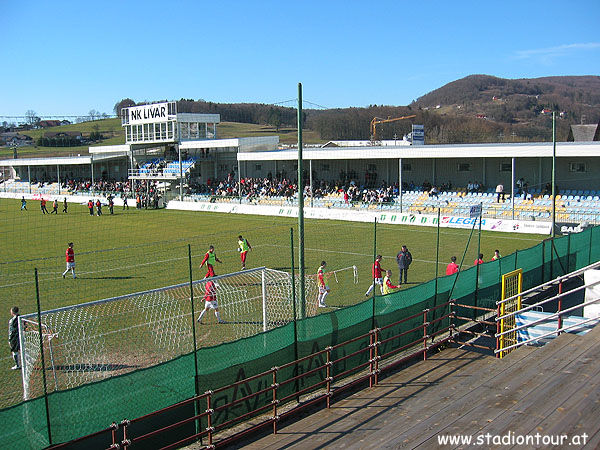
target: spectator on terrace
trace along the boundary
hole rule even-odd
[[[436,187],[434,186],[432,186],[429,192],[429,197],[431,198],[436,197],[434,198],[439,198],[438,195],[438,191]]]

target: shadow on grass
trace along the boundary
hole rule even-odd
[[[80,364],[57,365],[53,368],[58,371],[77,372],[88,372],[111,371],[116,371],[126,369],[135,368],[139,368],[139,365],[113,364],[99,364],[84,363]],[[51,368],[46,369],[51,371]]]
[[[111,276],[91,277],[86,277],[78,276],[77,279],[101,280],[123,280],[139,278],[144,278],[146,277],[138,276]]]

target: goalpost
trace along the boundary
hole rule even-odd
[[[294,308],[292,296],[292,278],[290,273],[262,267],[195,281],[42,312],[40,324],[36,313],[19,316],[23,389],[25,400],[43,394],[42,369],[47,370],[47,387],[49,391],[62,390],[154,365],[194,351],[192,326],[196,326],[196,347],[212,346],[246,337],[284,325],[294,320]],[[195,322],[203,307],[207,281],[212,281],[216,287],[216,297],[223,324],[219,324],[210,310],[206,313],[201,326]],[[306,298],[316,298],[316,284],[306,277]],[[315,305],[314,310],[307,310],[307,316],[316,314],[316,301],[306,303]],[[46,368],[41,366],[41,349],[45,352]],[[196,317],[192,317],[191,297],[193,297]],[[40,349],[40,331],[44,348]]]

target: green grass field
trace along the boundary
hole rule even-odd
[[[240,271],[237,237],[240,233],[251,243],[253,250],[249,255],[247,268],[263,266],[284,271],[291,270],[290,228],[294,228],[294,240],[297,271],[298,251],[297,219],[282,217],[248,216],[163,210],[143,210],[115,208],[115,214],[110,216],[106,207],[103,216],[90,216],[85,205],[70,204],[68,214],[50,215],[42,215],[38,201],[28,201],[28,211],[20,211],[20,201],[0,199],[0,304],[7,323],[11,306],[18,305],[23,314],[36,312],[36,289],[34,270],[38,270],[41,310],[46,310],[183,283],[189,282],[188,244],[191,248],[193,280],[201,279],[206,272],[198,267],[209,245],[214,245],[218,256],[223,262],[215,267],[218,275]],[[326,260],[330,271],[357,265],[359,283],[354,285],[350,270],[329,279],[331,291],[326,303],[335,308],[365,301],[364,293],[372,281],[370,271],[374,251],[374,224],[307,220],[305,227],[305,258],[307,275],[314,275],[321,260]],[[384,256],[382,267],[393,271],[393,279],[397,281],[398,271],[394,257],[402,245],[408,245],[414,260],[409,272],[409,286],[435,278],[437,229],[390,225],[377,225],[377,252]],[[518,249],[531,247],[542,240],[544,236],[491,233],[481,235],[481,251],[489,261],[496,247],[506,256]],[[7,345],[0,361],[0,408],[20,401],[21,391],[20,372],[8,370],[12,363]],[[440,234],[440,254],[439,275],[443,275],[450,256],[456,255],[460,261],[469,237],[470,230],[441,229]],[[213,314],[209,311],[207,324],[197,328],[199,345],[213,345],[219,341]],[[66,267],[64,253],[69,241],[75,242],[77,280],[60,276]],[[477,250],[477,235],[475,231],[467,252],[465,266],[472,266]],[[227,334],[235,325],[230,324],[219,331]],[[317,302],[312,298],[307,298],[307,302]],[[329,307],[318,311],[327,313]],[[211,333],[210,339],[202,340]]]

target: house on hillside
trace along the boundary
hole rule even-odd
[[[44,133],[44,138],[61,138],[65,137],[74,138],[80,140],[82,139],[82,135],[81,132],[75,131],[62,131],[58,132],[48,132]]]
[[[600,141],[600,124],[596,124],[592,125],[571,125],[569,133],[567,140],[569,142],[585,142]]]
[[[3,145],[15,145],[19,146],[32,145],[33,139],[29,136],[20,134],[17,132],[5,132],[0,134],[0,143]]]
[[[56,127],[61,125],[62,124],[60,120],[43,120],[38,123],[38,127],[43,128]]]

